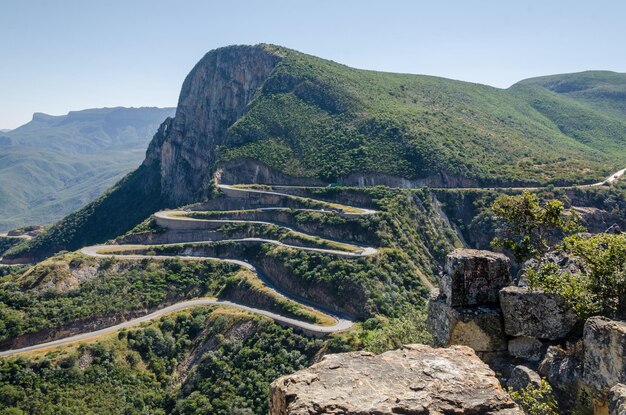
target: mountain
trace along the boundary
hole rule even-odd
[[[62,116],[55,116],[39,113],[34,113],[32,121],[18,128],[0,133],[0,231],[30,224],[44,224],[53,222],[91,201],[130,171],[140,164],[149,141],[161,122],[175,112],[173,108],[125,108],[120,107],[74,111]]]
[[[0,129],[0,133],[6,133],[11,131],[11,129]]]
[[[120,235],[161,207],[182,205],[210,197],[216,172],[224,183],[325,184],[455,187],[537,185],[593,182],[626,165],[626,118],[620,93],[626,84],[626,74],[602,72],[563,75],[520,82],[507,90],[430,76],[362,71],[274,45],[224,47],[207,53],[184,80],[175,117],[165,120],[152,140],[142,165],[96,201],[59,222],[55,227],[25,245],[8,253],[5,257],[37,259],[61,249],[73,249]],[[557,87],[558,83],[577,87]]]
[[[163,189],[172,204],[187,203],[205,196],[203,185],[217,168],[221,168],[223,180],[296,183],[386,184],[404,186],[464,186],[558,184],[595,181],[626,164],[626,115],[617,111],[611,100],[596,96],[606,104],[594,106],[581,103],[537,85],[517,85],[507,90],[435,77],[357,70],[329,61],[274,46],[220,48],[204,57],[187,78],[182,88],[177,116],[168,127],[166,135],[152,142],[145,164],[160,164]],[[626,74],[614,74],[625,86]]]

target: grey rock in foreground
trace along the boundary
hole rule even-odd
[[[465,345],[478,352],[486,352],[503,351],[507,349],[507,341],[504,331],[501,311],[497,308],[484,306],[467,308],[453,308],[447,305],[444,296],[431,297],[428,308],[428,328],[433,337],[434,344],[441,347],[446,347],[450,345]]]
[[[602,317],[592,317],[586,321],[584,329],[584,382],[602,397],[606,397],[609,389],[619,383],[626,383],[626,322],[620,321],[615,321]]]
[[[609,395],[609,415],[622,415],[626,414],[626,385],[622,384],[618,384],[611,389]]]
[[[522,415],[523,413],[502,389],[492,370],[478,358],[470,348],[463,346],[455,346],[445,349],[437,349],[422,345],[408,345],[400,349],[376,355],[366,352],[357,352],[327,355],[318,363],[294,374],[277,379],[270,385],[270,415],[311,415],[315,414],[374,415],[411,414],[421,415],[436,414],[472,415],[477,414],[506,415]]]
[[[553,340],[564,338],[572,329],[577,321],[576,315],[567,306],[560,297],[539,291],[531,291],[527,288],[510,286],[500,290],[500,304],[503,312],[505,331],[509,336],[526,336],[540,339]]]
[[[505,255],[489,251],[469,249],[456,249],[446,257],[445,272],[441,280],[441,293],[446,297],[448,305],[452,307],[461,307],[479,305],[497,305],[499,301],[498,293],[501,288],[505,287],[511,283],[510,262]]]

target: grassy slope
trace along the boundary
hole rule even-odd
[[[160,123],[168,116],[173,115],[173,109],[147,108],[109,108],[73,112],[64,116],[51,116],[36,114],[32,121],[12,131],[0,135],[0,230],[5,230],[28,224],[43,224],[52,222],[93,200],[141,162],[148,143]]]
[[[553,92],[560,96],[580,103],[611,117],[623,120],[626,110],[626,74],[607,71],[587,71],[579,73],[555,75],[533,78],[521,81],[513,87],[532,86],[543,88]]]
[[[450,174],[472,178],[484,183],[522,183],[577,182],[594,180],[626,164],[623,138],[626,132],[626,115],[616,113],[609,103],[593,108],[565,98],[544,88],[530,85],[503,90],[481,85],[433,77],[358,70],[293,51],[281,50],[285,56],[251,106],[250,111],[230,128],[233,144],[221,152],[221,160],[248,157],[258,159],[275,168],[297,176],[319,177],[330,181],[352,172],[386,173],[407,178],[420,178],[446,171]],[[598,95],[596,101],[606,100]],[[548,114],[549,109],[558,115]]]

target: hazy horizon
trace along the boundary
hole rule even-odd
[[[33,0],[0,0],[0,35],[4,65],[0,66],[0,129],[13,129],[29,121],[35,112],[57,115],[88,108],[115,107],[176,107],[179,90],[184,78],[198,60],[211,49],[234,44],[274,43],[360,69],[432,75],[505,88],[523,79],[537,76],[595,70],[626,72],[626,54],[620,53],[626,32],[621,21],[626,12],[626,5],[617,1],[600,1],[593,4],[559,1],[550,2],[526,1],[509,4],[493,1],[449,1],[436,4],[402,1],[388,2],[358,1],[301,3],[273,0],[262,4],[246,1],[233,5],[195,0],[175,2],[165,0],[124,2],[89,3],[67,0],[59,4]]]

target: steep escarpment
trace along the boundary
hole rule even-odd
[[[244,114],[248,105],[281,58],[277,53],[264,46],[239,46],[219,49],[208,53],[193,69],[184,81],[181,91],[175,118],[166,124],[165,133],[152,141],[146,155],[145,165],[159,164],[161,173],[161,185],[165,199],[175,206],[192,202],[205,197],[212,173],[209,168],[216,159],[217,149],[229,140],[227,129]]]

